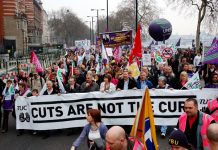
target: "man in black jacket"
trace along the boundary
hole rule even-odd
[[[133,89],[137,89],[136,83],[134,79],[129,78],[128,71],[129,70],[124,70],[123,73],[123,79],[121,79],[118,81],[117,90],[124,90]]]
[[[69,82],[65,87],[65,88],[68,94],[69,93],[79,93],[80,89],[80,85],[76,83],[76,79],[73,77],[72,76],[69,80]]]

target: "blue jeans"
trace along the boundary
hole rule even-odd
[[[161,126],[161,130],[160,128],[161,132],[161,133],[165,133],[166,135],[167,130],[167,126]]]

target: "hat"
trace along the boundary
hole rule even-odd
[[[189,148],[189,144],[186,136],[181,130],[175,130],[173,131],[172,131],[169,137],[169,145],[171,145],[180,146],[188,149]]]

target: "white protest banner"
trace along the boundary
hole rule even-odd
[[[157,50],[155,45],[151,45],[151,52],[155,52]]]
[[[90,47],[91,46],[90,41],[91,40],[86,40],[88,39],[84,40],[79,40],[75,41],[75,46],[79,48],[83,48]]]
[[[151,64],[151,54],[142,54],[142,62],[143,66],[147,65],[145,66],[150,66]]]
[[[107,55],[111,57],[113,56],[113,48],[106,48]]]
[[[143,90],[129,90],[127,91],[122,91],[110,93],[94,92],[88,93],[84,93],[64,94],[60,96],[54,95],[49,95],[34,97],[24,98],[26,97],[18,97],[15,102],[16,114],[16,125],[17,129],[45,130],[78,127],[83,127],[87,123],[86,118],[86,110],[92,108],[97,108],[101,110],[102,120],[106,125],[132,125],[134,121],[135,115],[139,107],[142,100]],[[188,98],[196,98],[199,103],[199,110],[205,110],[206,105],[208,100],[214,99],[217,95],[218,89],[187,90],[175,90],[160,89],[156,90],[150,90],[150,94],[152,102],[155,120],[155,125],[176,125],[179,117],[183,111],[184,101]]]

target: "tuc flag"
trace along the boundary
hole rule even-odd
[[[136,35],[134,40],[134,44],[129,57],[129,65],[130,65],[132,64],[133,56],[140,58],[142,58],[142,47],[141,40],[141,36],[140,31],[141,33],[141,28],[140,23],[138,26]]]
[[[158,150],[158,146],[156,137],[156,133],[155,128],[154,119],[151,102],[150,96],[148,88],[145,90],[145,94],[144,94],[142,103],[138,111],[134,121],[130,135],[137,138],[141,139],[142,143],[143,143],[147,150]]]
[[[34,51],[32,51],[31,54],[30,63],[34,64],[36,68],[36,71],[39,72],[43,72],[43,69],[40,63],[40,62],[37,57]]]

